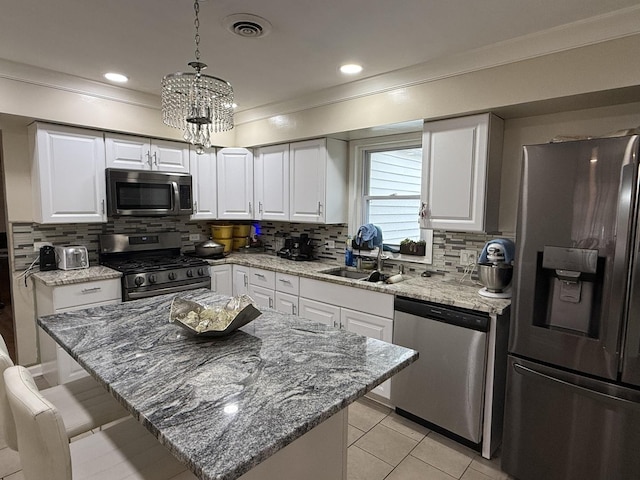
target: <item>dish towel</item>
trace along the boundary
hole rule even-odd
[[[382,230],[375,225],[371,224],[366,224],[361,226],[358,230],[354,240],[356,245],[371,249],[378,246],[382,245]]]
[[[498,238],[499,239],[494,239],[486,243],[478,259],[478,263],[488,263],[487,254],[487,250],[489,245],[495,243],[502,245],[504,249],[505,257],[505,263],[510,264],[514,259],[515,250],[515,246],[514,242],[508,239],[504,239]]]

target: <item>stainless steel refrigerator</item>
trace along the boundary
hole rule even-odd
[[[638,135],[529,146],[524,146],[513,289],[513,297],[502,462],[502,469],[519,480],[541,480],[640,479],[640,226],[638,220]]]

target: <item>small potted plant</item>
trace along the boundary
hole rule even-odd
[[[424,256],[426,248],[426,242],[423,240],[415,241],[407,238],[400,242],[400,253],[403,254],[419,256]]]

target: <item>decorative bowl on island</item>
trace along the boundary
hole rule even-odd
[[[261,313],[255,306],[254,301],[247,295],[233,297],[225,304],[220,304],[208,306],[179,297],[173,299],[170,310],[170,322],[176,324],[197,336],[220,337],[228,335],[257,318]]]

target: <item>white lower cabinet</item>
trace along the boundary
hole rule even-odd
[[[104,305],[121,303],[121,285],[120,278],[58,286],[47,286],[39,282],[35,282],[36,308],[36,314],[39,316],[84,309]],[[40,347],[40,358],[44,377],[50,385],[55,385],[69,382],[88,375],[86,371],[76,362],[45,332],[39,328],[38,332]]]
[[[300,316],[304,318],[338,328],[340,325],[340,308],[341,307],[301,297],[299,300],[299,304]]]
[[[300,316],[305,318],[323,323],[368,337],[377,339],[391,343],[393,332],[393,295],[369,291],[353,287],[305,278],[300,278]],[[387,399],[390,399],[390,381],[385,381],[371,392]]]
[[[253,285],[250,283],[248,288],[249,294],[258,306],[269,308],[274,308],[275,297],[275,293],[273,289],[271,289],[259,286]]]
[[[340,317],[340,325],[346,330],[352,332],[371,338],[373,338],[387,342],[392,344],[393,328],[393,320],[349,309],[341,308]],[[385,381],[377,387],[372,390],[372,392],[390,400],[390,381]]]
[[[298,315],[299,309],[299,296],[277,291],[275,293],[275,308],[278,312],[290,314],[294,315]]]
[[[232,290],[233,296],[236,296],[249,293],[249,272],[250,268],[245,266],[237,265],[233,265],[232,268]]]
[[[210,267],[211,285],[211,290],[216,293],[229,296],[233,296],[232,265],[216,265]]]

